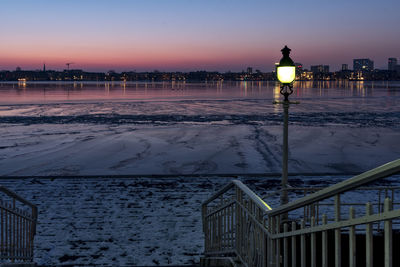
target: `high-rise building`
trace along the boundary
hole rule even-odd
[[[252,67],[248,67],[247,69],[247,73],[250,74],[254,73],[253,72],[253,68]]]
[[[296,68],[296,75],[300,75],[303,71],[303,65],[300,63],[294,63],[294,64]]]
[[[388,58],[388,70],[391,71],[396,71],[397,62],[397,58]]]
[[[342,64],[342,71],[348,71],[348,64]]]
[[[300,63],[294,63],[294,64],[296,68],[296,70],[300,71],[300,73],[303,69],[303,65]]]
[[[372,60],[368,59],[354,59],[353,62],[353,70],[357,72],[358,71],[366,72],[370,72],[374,70],[374,63]]]
[[[329,73],[329,65],[315,65],[310,67],[311,71],[311,72],[316,73]]]

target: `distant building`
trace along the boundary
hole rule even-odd
[[[348,68],[348,64],[342,64],[342,71],[348,71],[349,69]]]
[[[296,69],[296,79],[301,79],[301,74],[303,71],[303,65],[300,63],[294,63],[294,64],[296,68],[295,71]]]
[[[370,72],[374,70],[374,63],[372,60],[368,59],[354,59],[353,62],[353,69],[356,73],[358,71],[365,72]]]
[[[248,67],[247,69],[247,73],[250,74],[254,73],[253,72],[253,68],[252,67]]]
[[[315,65],[310,67],[312,73],[329,73],[329,65]]]
[[[294,63],[296,68],[296,71],[301,72],[303,69],[303,65],[300,63]]]
[[[396,71],[397,62],[397,58],[388,58],[388,70],[391,71]]]

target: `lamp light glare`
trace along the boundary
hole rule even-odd
[[[295,66],[281,66],[277,68],[277,76],[279,81],[284,84],[291,83],[295,80]]]

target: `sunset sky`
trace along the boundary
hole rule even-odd
[[[215,70],[222,71],[239,71],[249,66],[264,71],[270,71],[281,56],[280,49],[287,44],[292,50],[292,58],[306,66],[329,63],[331,70],[338,70],[341,63],[347,63],[352,69],[352,58],[370,58],[375,61],[375,68],[387,68],[387,57],[400,57],[400,0],[362,1],[340,0],[333,1],[315,0],[292,1],[240,0],[143,0],[139,1],[119,0],[110,1],[96,0],[24,0],[2,0],[0,10],[0,70],[13,69],[19,66],[23,69],[39,69],[45,62],[48,69],[63,70],[67,62],[75,63],[71,67],[90,71],[125,70],[147,71],[157,69],[163,71]]]

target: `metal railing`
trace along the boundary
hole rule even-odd
[[[265,241],[267,233],[265,214],[272,209],[245,185],[238,180],[234,180],[201,205],[202,206],[203,228],[205,235],[205,256],[236,256],[242,262],[246,262],[250,266],[265,266],[266,261],[265,248]]]
[[[370,183],[395,174],[400,173],[400,160],[396,160],[329,187],[317,191],[292,202],[272,210],[265,202],[239,181],[233,181],[226,186],[203,204],[202,209],[205,238],[205,257],[231,257],[244,266],[300,266],[304,267],[325,266],[363,266],[382,266],[389,267],[393,266],[393,238],[394,234],[393,225],[400,222],[400,204],[394,202],[396,187],[365,187]],[[376,190],[377,194],[365,193]],[[385,198],[381,201],[383,194]]]
[[[0,185],[0,191],[2,195],[0,202],[0,260],[8,262],[33,262],[34,236],[36,232],[37,214],[37,207],[33,204],[19,196],[15,193]]]

